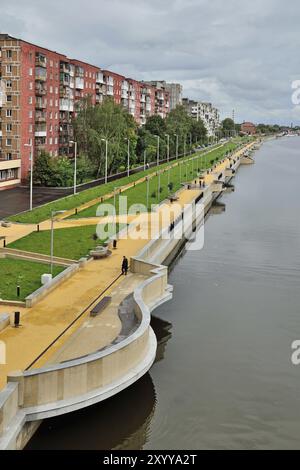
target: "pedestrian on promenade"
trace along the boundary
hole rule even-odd
[[[128,272],[128,269],[129,265],[128,260],[125,255],[124,257],[123,255],[122,270],[122,275],[125,275],[126,276]]]

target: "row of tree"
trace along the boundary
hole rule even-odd
[[[145,158],[148,163],[156,161],[158,150],[160,160],[166,159],[169,151],[170,156],[180,155],[189,151],[198,144],[206,144],[208,140],[205,126],[201,120],[197,122],[189,116],[183,106],[178,106],[167,115],[166,119],[162,119],[158,114],[148,118],[145,125],[139,127],[132,116],[121,106],[115,103],[113,99],[106,99],[101,106],[93,106],[88,98],[81,101],[75,118],[73,122],[74,139],[78,145],[77,176],[78,183],[94,178],[98,178],[104,175],[106,162],[106,151],[108,156],[108,175],[127,169],[128,151],[130,156],[130,166],[133,167],[143,163]],[[62,157],[54,158],[43,152],[36,161],[34,171],[34,180],[36,184],[47,186],[66,186],[71,185],[74,172],[72,160]]]

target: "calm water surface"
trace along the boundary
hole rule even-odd
[[[234,181],[235,192],[224,195],[221,201],[226,205],[226,212],[210,217],[206,224],[204,250],[197,252],[185,252],[177,261],[170,275],[170,283],[174,285],[174,299],[156,311],[153,326],[160,341],[157,361],[149,373],[141,381],[111,400],[74,414],[45,422],[29,445],[30,449],[249,449],[300,448],[300,368],[291,365],[291,343],[300,337],[300,152],[300,138],[286,138],[265,144],[257,154],[255,166],[242,167]]]

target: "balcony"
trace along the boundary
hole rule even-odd
[[[66,99],[62,98],[64,99],[60,99],[60,111],[64,111],[73,112],[74,110],[74,103],[70,99]]]
[[[99,72],[98,71],[96,78],[96,83],[103,84],[104,84],[104,78],[103,73]]]
[[[46,95],[47,91],[46,91],[45,87],[37,85],[36,84],[35,91],[36,96],[42,96]]]
[[[36,113],[35,120],[36,123],[42,123],[46,122],[46,113]]]
[[[107,88],[106,94],[109,96],[113,96],[114,94],[113,90],[113,86],[108,85]]]
[[[42,81],[42,82],[46,81],[47,77],[47,74],[46,69],[40,67],[36,67],[35,76],[35,80],[38,81]]]
[[[41,68],[46,68],[47,66],[47,62],[46,57],[40,54],[37,54],[36,57],[35,62],[36,66],[43,67]]]
[[[0,171],[5,170],[19,168],[21,167],[21,159],[15,159],[11,160],[1,159],[0,162]]]
[[[70,70],[70,64],[62,62],[60,64],[60,72],[65,73],[63,74],[68,74],[69,76]]]
[[[81,67],[76,67],[75,70],[75,77],[80,78],[84,78],[84,69]]]
[[[45,109],[46,107],[47,106],[45,101],[39,98],[37,98],[36,101],[35,108],[38,109]]]
[[[128,97],[128,91],[122,90],[121,93],[121,99],[127,99]]]
[[[83,90],[84,88],[84,79],[79,77],[76,77],[75,80],[75,88],[78,89]]]
[[[35,131],[35,137],[46,137],[47,135],[47,131],[46,126],[42,127],[37,127]]]

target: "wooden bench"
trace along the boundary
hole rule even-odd
[[[91,317],[95,317],[99,315],[111,302],[112,298],[107,296],[108,297],[104,297],[97,305],[96,303],[95,307],[91,310],[90,315]]]

